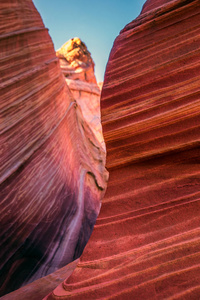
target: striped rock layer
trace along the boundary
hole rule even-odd
[[[104,193],[106,180],[105,161],[105,153],[82,114],[81,108],[76,103],[64,79],[59,64],[59,60],[56,56],[51,38],[31,0],[9,0],[0,3],[0,47],[1,51],[0,82],[1,99],[0,108],[1,117],[0,132],[1,157],[0,162],[0,193],[1,197],[0,208],[0,296],[7,293],[38,278],[45,276],[79,257],[90,236],[100,208],[100,201]]]
[[[115,41],[108,62],[102,94],[102,120],[107,150],[107,164],[110,174],[108,187],[97,222],[90,240],[85,249],[78,266],[70,278],[66,280],[45,299],[51,300],[60,299],[158,299],[200,299],[200,149],[200,10],[199,1],[153,1],[149,0],[145,5],[139,17],[125,27]]]
[[[94,62],[89,51],[84,43],[78,38],[73,38],[66,42],[61,48],[56,51],[56,54],[59,59],[60,65],[67,84],[71,91],[74,98],[81,108],[83,116],[88,123],[93,132],[105,151],[105,145],[103,136],[102,131],[101,121],[100,106],[100,89],[97,84],[94,72]]]

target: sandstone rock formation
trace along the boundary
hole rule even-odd
[[[98,85],[101,91],[102,91],[103,86],[103,82],[98,82]]]
[[[59,59],[61,68],[64,75],[67,83],[72,93],[74,98],[80,106],[84,117],[87,122],[104,149],[105,151],[105,146],[102,131],[100,109],[100,90],[97,84],[96,79],[94,73],[94,63],[92,59],[91,55],[86,46],[79,38],[73,38],[64,44],[60,49],[56,51],[56,54]]]
[[[1,113],[1,133],[0,137],[1,153],[0,192],[1,196],[0,209],[0,265],[0,296],[58,269],[80,256],[91,233],[100,208],[100,201],[104,193],[106,183],[105,158],[105,153],[82,114],[81,108],[74,99],[63,77],[49,34],[31,0],[9,0],[0,3],[1,19],[0,23],[1,75],[0,83],[1,97],[0,109]]]
[[[62,70],[66,78],[83,81],[96,84],[96,79],[94,73],[94,63],[90,53],[87,48],[84,42],[82,42],[79,38],[75,37],[77,38],[73,38],[68,41],[59,49],[56,52],[57,57],[59,57]]]
[[[69,279],[65,281],[45,299],[107,299],[200,299],[200,293],[200,160],[200,31],[200,6],[198,0],[188,1],[158,1],[148,0],[140,16],[125,27],[115,41],[107,67],[102,95],[102,120],[107,150],[107,164],[110,174],[108,187],[96,225],[90,240],[85,249],[78,267]]]

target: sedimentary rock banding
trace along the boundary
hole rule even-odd
[[[199,142],[200,123],[199,112],[200,104],[199,75],[200,43],[199,18],[200,10],[199,1],[155,1],[147,0],[140,16],[124,28],[114,43],[107,66],[102,94],[102,120],[107,148],[107,163],[110,173],[109,184],[94,231],[77,268],[71,276],[49,295],[46,299],[110,299],[198,299],[200,294],[200,228],[200,199]]]
[[[156,15],[151,19],[155,21],[154,26],[150,24],[146,25],[144,17],[141,25],[134,27],[134,21],[132,28],[127,27],[116,40],[117,46],[113,48],[111,54],[110,65],[107,69],[106,76],[108,83],[104,85],[102,107],[104,110],[103,119],[108,150],[112,148],[113,154],[111,166],[122,164],[123,157],[127,157],[127,163],[138,158],[142,150],[145,157],[152,154],[144,150],[148,148],[148,143],[158,152],[169,151],[183,147],[187,144],[192,146],[193,142],[197,145],[199,140],[198,134],[199,124],[198,118],[199,102],[199,47],[200,43],[199,36],[199,28],[196,21],[199,17],[199,11],[192,8],[198,3],[194,1],[180,8],[175,6],[176,3],[173,0],[173,6],[171,2],[170,16],[158,21]],[[129,146],[131,158],[119,151],[122,159],[115,157],[117,152],[114,145],[118,145],[120,140],[128,152]],[[186,133],[193,130],[194,136]],[[159,141],[159,135],[161,139],[165,139],[165,143]],[[158,146],[154,147],[153,144],[156,139]],[[132,47],[132,52],[128,55],[129,48]],[[134,156],[133,148],[137,153],[137,157]],[[159,143],[165,146],[160,149]],[[141,144],[141,140],[145,140],[145,144]],[[138,143],[142,149],[137,148]],[[183,120],[185,121],[182,127]],[[193,104],[191,107],[191,100]]]
[[[1,98],[0,111],[1,115],[0,134],[1,153],[0,176],[1,209],[0,224],[0,240],[1,244],[0,257],[1,266],[0,277],[0,292],[1,296],[37,279],[61,268],[71,261],[79,257],[90,236],[101,205],[100,201],[104,193],[107,179],[105,168],[105,151],[94,135],[89,124],[84,118],[81,109],[75,100],[63,77],[50,36],[31,0],[9,1],[0,4],[1,11],[0,40],[2,58],[0,67],[1,75],[0,87],[1,91]]]
[[[57,50],[56,54],[59,59],[60,65],[67,84],[71,91],[75,99],[80,106],[84,117],[89,124],[95,135],[100,142],[105,151],[104,139],[103,139],[101,122],[100,105],[100,90],[97,84],[96,79],[94,73],[94,63],[90,53],[87,48],[85,44],[78,38],[72,38],[64,44],[61,48]]]
[[[184,167],[177,164],[168,164],[167,169],[164,158],[158,163],[154,161],[146,165],[133,165],[131,169],[126,167],[110,172],[110,187],[102,207],[101,212],[91,239],[85,250],[78,268],[72,276],[62,287],[60,285],[48,299],[58,299],[61,295],[66,297],[70,296],[74,299],[85,299],[89,297],[93,299],[99,299],[103,297],[118,299],[143,296],[149,300],[149,290],[153,299],[173,296],[180,300],[185,293],[189,297],[197,297],[199,289],[200,264],[199,247],[199,227],[200,223],[199,216],[199,166],[193,166],[193,172],[190,164]],[[190,169],[190,176],[185,172]]]

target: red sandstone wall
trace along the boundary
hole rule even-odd
[[[65,281],[45,299],[95,299],[200,299],[200,293],[200,179],[199,157],[200,131],[200,28],[199,24],[200,12],[199,1],[147,1],[142,14],[122,30],[115,42],[108,62],[102,94],[102,120],[107,150],[107,164],[110,174],[108,187],[96,225],[90,240],[85,249],[78,267],[69,279]]]
[[[76,104],[62,74],[49,34],[31,0],[14,1],[10,0],[0,4],[1,14],[0,22],[1,76],[0,80],[1,102],[0,106],[1,116],[1,128],[0,143],[1,147],[0,174],[0,192],[1,196],[0,209],[0,245],[0,295],[7,293],[25,284],[50,273],[64,266],[71,261],[79,257],[90,235],[100,208],[100,201],[104,193],[106,177],[105,172],[105,154],[83,117],[80,107]]]

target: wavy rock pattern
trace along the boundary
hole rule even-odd
[[[81,109],[75,101],[63,77],[49,34],[31,0],[10,0],[0,4],[1,21],[0,26],[1,68],[1,80],[0,84],[1,96],[0,110],[1,114],[1,129],[0,142],[1,146],[0,185],[1,200],[0,207],[0,243],[0,284],[1,288],[0,295],[7,293],[23,285],[54,271],[80,256],[85,245],[88,240],[100,209],[100,201],[104,193],[106,182],[105,159],[105,153],[82,115]]]
[[[200,135],[200,28],[199,24],[200,12],[199,1],[147,1],[140,16],[125,27],[115,41],[107,67],[102,94],[102,119],[105,139],[107,147],[107,163],[110,174],[109,183],[105,198],[91,238],[85,249],[77,268],[69,279],[65,281],[45,299],[51,300],[62,299],[114,299],[199,299],[200,295],[200,161]]]
[[[100,106],[100,89],[97,84],[96,79],[94,73],[94,63],[90,53],[87,48],[85,44],[78,38],[73,38],[64,44],[60,49],[56,51],[56,54],[59,59],[61,68],[66,81],[72,93],[74,98],[81,108],[84,117],[87,122],[98,140],[101,144],[105,151],[105,145],[103,136],[102,131],[101,121]]]
[[[5,295],[0,298],[2,300],[28,300],[26,299],[33,300],[40,300],[42,299],[53,290],[64,280],[70,276],[76,267],[79,260],[79,259],[76,260],[68,264],[62,268],[44,277],[38,279],[10,293]]]

